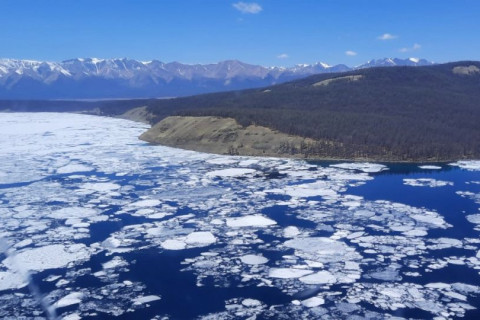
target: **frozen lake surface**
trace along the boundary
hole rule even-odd
[[[146,129],[145,125],[124,120],[83,115],[43,113],[3,113],[0,120],[0,318],[119,319],[325,319],[480,318],[480,161],[469,161],[452,164],[387,165],[362,163],[313,163],[297,160],[220,156],[149,145],[135,138]]]

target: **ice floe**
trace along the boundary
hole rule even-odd
[[[301,303],[305,306],[311,308],[317,307],[325,303],[325,300],[321,298],[317,297],[313,297],[302,301]]]
[[[55,171],[60,174],[67,174],[81,172],[88,172],[93,170],[95,169],[90,166],[88,166],[81,164],[79,164],[71,163],[67,165],[59,168]]]
[[[13,270],[20,268],[32,271],[41,271],[49,269],[55,269],[65,267],[73,263],[84,261],[90,257],[91,252],[85,245],[81,244],[64,245],[58,244],[55,244],[31,249],[26,249],[17,253],[13,256],[6,258],[2,263]]]
[[[209,245],[215,243],[217,239],[216,238],[211,232],[204,232],[198,231],[200,232],[193,232],[187,235],[186,240],[185,238],[185,243],[191,245]]]
[[[241,257],[240,258],[241,261],[246,264],[251,265],[257,265],[264,264],[268,262],[268,259],[264,257],[261,255],[256,255],[248,254],[250,255],[245,255]]]
[[[356,170],[368,173],[377,173],[383,171],[388,170],[388,167],[384,165],[380,164],[372,163],[342,163],[338,164],[334,164],[330,167],[352,170]]]
[[[265,217],[261,215],[252,215],[248,216],[244,216],[236,218],[228,218],[226,221],[227,226],[232,227],[264,227],[272,225],[274,225],[277,223],[275,221]]]
[[[283,236],[287,238],[293,238],[299,235],[300,234],[300,230],[297,227],[293,226],[287,226],[283,231]]]
[[[431,165],[423,165],[419,166],[420,169],[429,170],[441,170],[442,168],[441,166]]]
[[[252,174],[256,172],[256,170],[255,169],[243,168],[229,168],[231,169],[226,169],[218,170],[210,172],[207,173],[207,177],[238,177]]]
[[[59,300],[52,305],[56,308],[61,308],[81,303],[82,300],[84,296],[85,295],[81,292],[72,292]]]
[[[134,304],[146,304],[152,302],[157,301],[161,299],[162,298],[156,295],[147,295],[149,296],[144,296],[138,297],[134,299]]]
[[[332,284],[336,282],[337,280],[335,276],[328,271],[322,270],[324,271],[319,271],[315,273],[300,278],[300,281],[307,284]]]
[[[21,274],[14,272],[8,271],[4,272],[0,271],[0,291],[2,291],[12,289],[18,289],[24,287],[28,284],[27,282]]]
[[[242,304],[243,306],[251,308],[252,307],[256,307],[261,306],[262,303],[258,300],[249,298],[242,300]]]
[[[182,250],[186,248],[186,243],[183,241],[175,239],[168,239],[164,241],[161,244],[162,247],[167,250]]]
[[[480,160],[467,160],[465,161],[458,161],[454,163],[450,163],[451,166],[456,166],[461,168],[464,169],[472,171],[480,171]]]
[[[434,187],[453,186],[453,182],[447,181],[437,180],[429,178],[419,178],[417,179],[403,179],[404,184],[406,185],[418,187],[429,187],[433,188]]]
[[[287,279],[304,277],[305,276],[312,273],[314,271],[302,269],[288,268],[271,268],[269,272],[269,277],[276,278]]]

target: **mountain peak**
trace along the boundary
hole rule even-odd
[[[402,59],[398,58],[384,58],[382,59],[374,59],[370,60],[366,63],[355,67],[354,69],[359,69],[372,67],[391,66],[423,66],[435,64],[425,59],[413,58]]]
[[[122,98],[176,96],[219,91],[260,87],[293,80],[315,74],[347,71],[357,69],[382,66],[398,66],[402,65],[415,66],[433,64],[427,60],[414,58],[404,59],[388,58],[373,60],[355,68],[350,68],[345,65],[330,65],[324,62],[317,62],[313,64],[298,64],[292,67],[267,67],[245,63],[234,59],[211,64],[186,64],[178,62],[163,63],[157,60],[141,61],[125,58],[102,59],[98,58],[77,58],[59,62],[7,59],[0,59],[0,98],[14,99],[23,98],[36,99],[81,98]]]

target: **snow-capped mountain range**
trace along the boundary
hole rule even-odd
[[[228,60],[213,64],[200,64],[190,65],[177,62],[165,63],[155,60],[146,62],[129,59],[113,59],[80,58],[58,62],[6,59],[0,59],[0,99],[83,99],[169,97],[266,86],[296,79],[310,75],[322,73],[343,72],[357,69],[381,66],[422,66],[434,63],[423,59],[389,59],[371,60],[359,66],[352,68],[342,64],[331,66],[325,63],[303,64],[288,68],[280,67],[266,67],[248,64],[235,60]]]

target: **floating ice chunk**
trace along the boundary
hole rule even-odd
[[[51,218],[60,219],[85,218],[91,218],[96,216],[97,214],[97,210],[91,208],[79,207],[67,207],[60,209],[53,212],[50,215]]]
[[[471,285],[463,283],[453,283],[452,286],[453,289],[461,292],[465,294],[472,293],[478,293],[480,292],[480,288],[479,286]]]
[[[165,229],[162,227],[158,227],[154,228],[149,228],[146,230],[146,234],[149,236],[156,237],[160,236],[165,233]]]
[[[379,294],[380,293],[391,298],[397,299],[401,298],[405,291],[404,292],[404,288],[396,288],[390,287],[386,287],[384,288],[379,290]]]
[[[264,264],[268,262],[268,259],[264,257],[261,255],[256,255],[248,254],[250,255],[245,255],[241,257],[240,258],[241,261],[246,264],[251,265],[257,265]]]
[[[121,240],[118,239],[114,237],[110,237],[108,238],[102,242],[102,246],[105,248],[116,248],[120,246],[121,246],[122,243]]]
[[[286,238],[293,238],[300,234],[300,232],[298,228],[294,226],[288,226],[290,227],[286,227],[283,231],[283,236]]]
[[[62,317],[62,320],[81,320],[81,316],[77,313],[73,313]]]
[[[106,182],[102,182],[100,183],[86,183],[81,185],[80,188],[94,191],[99,192],[105,192],[105,193],[120,189],[122,187],[119,185],[114,183]]]
[[[166,249],[167,250],[182,250],[186,248],[186,243],[183,241],[182,241],[175,239],[170,239],[163,241],[161,244],[162,248]]]
[[[302,303],[305,307],[312,308],[316,307],[325,303],[324,299],[319,297],[313,297],[302,301]]]
[[[6,258],[3,262],[7,267],[15,269],[18,266],[25,269],[35,271],[40,271],[65,267],[70,263],[74,262],[83,261],[90,257],[90,253],[87,247],[83,244],[77,244],[66,246],[59,244],[51,245],[25,250],[18,253],[13,257]]]
[[[432,225],[439,227],[443,227],[445,226],[445,222],[443,218],[435,213],[433,212],[425,211],[421,214],[412,214],[411,217],[419,222]]]
[[[244,160],[240,162],[239,161],[239,166],[244,167],[253,165],[259,163],[259,160],[257,159],[247,159],[249,160]]]
[[[423,165],[419,166],[420,169],[429,170],[439,170],[443,168],[441,166],[429,165]]]
[[[146,216],[147,216],[155,212],[153,209],[147,208],[143,208],[145,209],[140,209],[135,212],[135,215]]]
[[[57,169],[57,173],[62,174],[66,174],[78,172],[89,172],[95,169],[91,167],[81,164],[68,164],[68,165],[61,167]]]
[[[59,275],[52,275],[48,276],[48,277],[44,279],[44,281],[51,282],[55,281],[61,278],[61,276]]]
[[[324,263],[340,261],[344,261],[345,257],[349,252],[353,250],[344,243],[343,242],[323,237],[307,237],[305,238],[298,238],[286,241],[284,244],[287,247],[293,248],[307,254],[310,257],[314,258],[314,260]]]
[[[20,274],[8,271],[4,272],[0,271],[0,291],[8,290],[13,289],[18,289],[24,287],[28,284],[23,278]]]
[[[457,166],[463,169],[465,169],[471,171],[480,171],[480,160],[469,160],[465,161],[460,161],[453,163],[448,164],[452,166]]]
[[[161,299],[161,297],[156,295],[150,295],[146,296],[143,296],[135,298],[133,301],[135,305],[139,305],[149,303],[155,301],[157,301]]]
[[[463,243],[460,240],[451,238],[440,238],[436,239],[430,239],[429,241],[433,243],[433,244],[429,246],[430,249],[435,250],[450,248],[452,247],[461,248]]]
[[[429,233],[425,230],[421,229],[414,229],[410,230],[403,232],[404,235],[410,237],[418,237],[425,236]]]
[[[255,173],[256,171],[255,169],[243,168],[232,168],[228,169],[225,169],[209,172],[205,175],[210,178],[217,177],[238,177]]]
[[[331,273],[328,271],[320,271],[303,277],[299,279],[302,282],[308,284],[332,284],[336,282],[337,280],[335,276]]]
[[[246,307],[252,308],[253,307],[257,307],[261,306],[262,303],[258,300],[249,298],[242,300],[242,305]]]
[[[417,187],[429,187],[433,188],[434,187],[453,186],[453,182],[447,181],[437,180],[429,178],[420,178],[418,179],[403,179],[404,185],[414,186]]]
[[[151,214],[147,216],[150,219],[162,219],[167,216],[172,215],[169,213],[160,212],[152,214]]]
[[[30,237],[29,239],[25,239],[19,242],[14,245],[15,248],[22,248],[28,246],[33,243],[33,241]]]
[[[188,234],[185,240],[186,243],[190,245],[209,245],[215,243],[217,239],[216,238],[211,232],[193,232],[189,234]]]
[[[124,259],[118,256],[116,256],[111,260],[102,264],[103,269],[113,269],[118,267],[127,266],[128,264]]]
[[[232,159],[227,157],[224,157],[220,158],[215,158],[206,160],[205,162],[212,164],[222,165],[230,165],[234,164],[238,162],[238,160]]]
[[[161,205],[161,201],[153,199],[149,200],[141,200],[130,204],[130,206],[139,207],[154,207],[159,205],[160,203]]]
[[[210,222],[211,224],[216,225],[220,225],[224,224],[224,221],[220,219],[212,219]]]
[[[73,292],[62,298],[56,302],[52,305],[56,308],[61,308],[81,303],[82,299],[83,299],[84,295],[82,292]]]
[[[245,216],[237,218],[227,218],[226,222],[227,226],[232,227],[264,227],[272,225],[274,225],[277,223],[275,221],[265,217],[261,215],[248,215],[250,216]]]
[[[354,239],[359,237],[365,234],[364,233],[363,231],[357,231],[359,232],[354,232],[350,234],[345,238],[350,239]]]
[[[470,223],[476,224],[480,224],[480,214],[473,214],[471,215],[467,215],[466,218]]]
[[[55,285],[57,286],[55,287],[60,287],[64,286],[69,283],[71,282],[69,281],[64,279],[60,279]]]
[[[295,278],[299,278],[307,275],[312,273],[314,271],[302,269],[288,268],[271,268],[269,272],[269,277],[275,278],[286,279]]]
[[[445,292],[444,291],[444,295],[449,297],[455,299],[463,301],[467,301],[467,297],[461,294],[455,292],[449,291]]]
[[[283,193],[292,197],[301,198],[321,196],[324,197],[333,197],[337,196],[337,192],[333,189],[331,184],[327,184],[326,182],[322,181],[316,181],[318,182],[298,185],[287,186],[283,192]]]
[[[383,270],[378,270],[373,272],[369,272],[368,277],[384,281],[397,281],[401,280],[401,278],[397,269],[393,268],[387,268]]]
[[[372,163],[342,163],[338,164],[334,164],[329,166],[332,167],[351,170],[356,170],[361,171],[367,173],[375,173],[383,171],[388,169],[389,168],[384,165]]]

